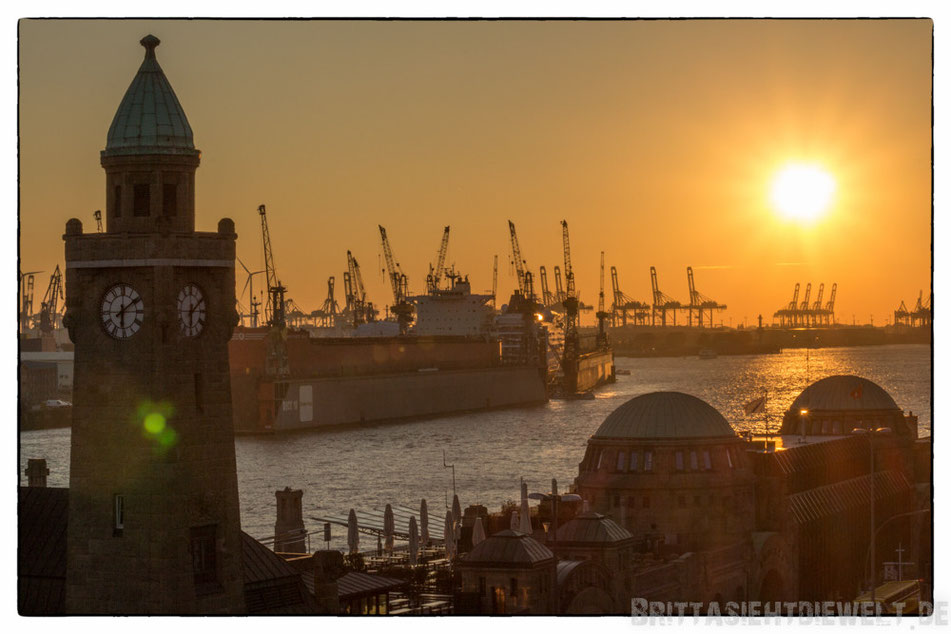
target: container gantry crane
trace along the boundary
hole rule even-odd
[[[709,327],[713,328],[713,312],[727,309],[726,305],[720,304],[714,300],[699,293],[696,289],[692,267],[688,266],[687,272],[690,303],[687,307],[688,315],[688,325],[693,326],[693,314],[695,310],[697,314],[697,325],[704,328],[704,311],[707,311]]]
[[[41,304],[41,308],[39,325],[42,333],[47,334],[52,333],[55,328],[57,318],[59,310],[59,301],[64,299],[62,281],[62,275],[59,266],[57,265],[52,275],[47,289]]]
[[[611,311],[612,326],[627,326],[628,312],[631,311],[634,323],[638,325],[645,325],[650,314],[650,304],[637,301],[623,293],[620,288],[618,278],[617,268],[614,266],[610,267],[612,282],[613,300]]]
[[[669,310],[673,316],[673,325],[676,326],[676,317],[677,311],[684,308],[681,302],[677,301],[660,291],[655,267],[651,265],[650,272],[652,289],[651,326],[656,325],[657,316],[660,315],[661,326],[667,326],[667,314]]]
[[[20,332],[24,333],[30,329],[33,313],[34,290],[35,284],[35,275],[44,271],[33,271],[19,274],[20,290],[20,302],[19,325]]]
[[[542,304],[546,307],[551,307],[554,302],[554,297],[549,288],[546,267],[544,266],[540,266],[539,273],[540,284],[542,293]]]
[[[561,269],[559,265],[555,265],[554,270],[555,284],[556,288],[555,295],[555,303],[562,305],[566,297],[563,285],[562,278]]]
[[[380,232],[388,276],[391,284],[394,300],[391,310],[398,320],[401,335],[406,333],[413,317],[414,307],[407,299],[408,291],[408,282],[407,277],[396,263],[384,226],[378,225]]]
[[[339,305],[335,298],[335,276],[330,276],[328,280],[328,292],[327,296],[319,310],[315,311],[315,317],[320,320],[320,325],[324,327],[332,327],[336,325],[337,315],[339,311]]]
[[[794,290],[794,293],[791,301],[783,308],[774,313],[774,320],[778,318],[780,326],[794,326],[796,321],[796,316],[799,306],[798,302],[800,287],[800,283],[796,282]]]

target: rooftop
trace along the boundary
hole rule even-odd
[[[633,536],[630,532],[605,516],[594,512],[586,512],[578,515],[558,528],[557,533],[557,543],[587,543],[610,544],[632,540]]]
[[[824,378],[807,387],[795,400],[789,408],[795,412],[802,409],[813,411],[895,410],[901,410],[891,396],[877,384],[867,379],[852,375],[837,375]]]
[[[193,140],[193,134],[182,107],[156,58],[155,49],[161,42],[156,36],[149,35],[139,41],[146,50],[144,60],[121,101],[108,132],[107,141],[103,156],[146,154],[197,154]]]
[[[734,437],[735,433],[729,422],[714,408],[699,398],[679,392],[655,392],[636,397],[626,402],[609,415],[595,433],[593,438],[644,439],[676,439]]]
[[[545,546],[527,534],[511,530],[504,530],[489,537],[475,546],[468,554],[461,564],[468,565],[492,566],[501,567],[530,567],[554,559],[554,554]]]

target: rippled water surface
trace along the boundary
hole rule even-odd
[[[931,434],[931,347],[923,345],[814,349],[806,350],[789,350],[777,355],[722,357],[705,361],[695,358],[617,359],[618,368],[631,370],[631,376],[619,376],[617,384],[600,389],[594,401],[552,401],[545,405],[327,432],[305,432],[273,437],[237,437],[236,446],[243,530],[260,539],[273,533],[275,513],[274,491],[287,486],[304,489],[304,515],[308,531],[320,527],[311,517],[325,512],[346,515],[349,509],[382,508],[387,502],[418,508],[420,498],[427,497],[431,514],[443,514],[441,504],[452,497],[451,470],[443,467],[443,450],[449,462],[455,464],[456,488],[463,506],[479,502],[495,512],[503,501],[518,498],[519,476],[525,477],[531,490],[547,490],[553,476],[565,487],[576,474],[587,440],[609,413],[631,397],[657,390],[677,390],[698,396],[717,408],[739,431],[762,425],[761,415],[754,424],[743,415],[741,404],[768,389],[767,414],[778,423],[784,411],[808,383],[833,374],[854,374],[868,378],[885,388],[903,410],[918,414],[920,435]],[[21,432],[21,484],[27,458],[46,457],[49,463],[51,486],[68,486],[69,430]],[[335,529],[334,546],[343,545],[345,529]]]

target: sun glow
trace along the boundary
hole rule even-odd
[[[832,175],[817,165],[796,163],[787,165],[780,170],[773,179],[770,198],[776,209],[788,218],[805,221],[814,220],[829,207],[832,197],[836,190],[836,182]]]

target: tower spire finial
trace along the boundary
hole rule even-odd
[[[140,40],[141,45],[146,48],[146,59],[155,59],[155,54],[154,49],[160,44],[160,40],[156,36],[149,34]]]

